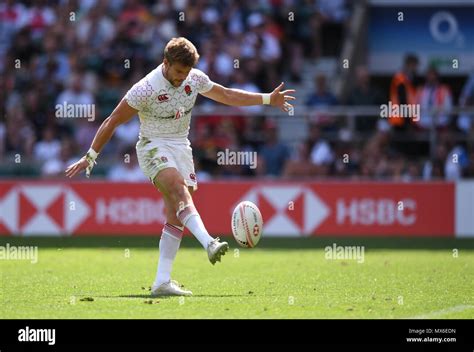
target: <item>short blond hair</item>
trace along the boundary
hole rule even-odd
[[[199,55],[195,46],[187,39],[183,37],[179,37],[177,38],[173,38],[169,41],[165,47],[164,52],[164,56],[170,64],[177,62],[189,67],[193,67],[199,59]]]

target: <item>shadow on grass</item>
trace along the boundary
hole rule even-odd
[[[474,249],[474,238],[465,238],[461,239],[455,238],[423,237],[410,238],[402,237],[385,237],[381,238],[355,236],[351,237],[321,237],[299,238],[262,238],[256,249],[250,250],[297,249],[316,249],[331,246],[335,243],[342,246],[364,246],[371,250],[384,249],[426,249],[430,250]],[[100,249],[117,248],[137,248],[158,249],[159,236],[124,236],[120,237],[112,236],[60,237],[38,237],[0,237],[0,246],[10,245],[21,246],[37,246],[41,248],[96,248]],[[180,247],[189,248],[202,248],[198,241],[192,237],[185,236]],[[249,250],[238,246],[232,237],[223,237],[230,245],[232,250],[238,248],[242,250]]]
[[[166,299],[179,298],[179,296],[152,296],[149,294],[132,294],[128,295],[106,296],[98,296],[96,295],[92,297],[101,298],[116,298],[149,299]],[[184,298],[206,297],[218,298],[237,297],[247,297],[250,295],[240,294],[242,295],[232,294],[201,294],[197,295],[193,295],[189,297]]]
[[[119,299],[123,298],[140,299],[154,299],[158,298],[163,299],[169,299],[173,297],[167,296],[160,297],[152,296],[149,294],[131,294],[129,295],[93,295],[90,297],[95,298],[102,298]]]
[[[239,297],[251,297],[251,295],[245,294],[194,294],[194,295],[190,297],[203,297],[220,298]]]

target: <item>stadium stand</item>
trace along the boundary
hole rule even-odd
[[[196,108],[190,137],[194,147],[198,176],[207,179],[238,176],[303,178],[326,177],[397,180],[474,178],[474,129],[472,110],[474,106],[474,76],[457,78],[445,77],[434,68],[427,72],[418,72],[422,83],[418,85],[420,104],[426,108],[443,106],[447,110],[435,123],[423,118],[423,124],[399,132],[381,119],[378,106],[388,100],[391,77],[371,75],[363,52],[365,45],[353,45],[364,38],[364,25],[370,16],[369,5],[364,1],[325,0],[307,1],[151,1],[30,1],[16,2],[8,0],[0,4],[0,92],[0,176],[60,178],[66,165],[84,153],[102,120],[106,118],[130,86],[160,62],[164,45],[173,36],[185,36],[196,44],[202,56],[197,66],[218,83],[252,91],[270,91],[281,81],[297,89],[297,101],[293,117],[260,107],[226,109],[202,98]],[[120,127],[101,155],[100,163],[94,171],[95,176],[118,180],[133,179],[133,168],[122,168],[118,164],[130,153],[138,135],[138,119]],[[245,167],[216,168],[216,153],[224,148],[258,151],[260,166],[255,170]],[[56,106],[65,100],[79,104],[94,104],[95,120],[58,118],[55,114]],[[340,63],[346,56],[357,63],[345,72]],[[433,88],[444,96],[436,100],[430,99]],[[454,154],[460,157],[458,165],[448,162]],[[297,21],[291,21],[291,12],[299,17]]]

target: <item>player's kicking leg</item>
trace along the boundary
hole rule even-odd
[[[206,229],[199,214],[194,206],[191,195],[185,182],[181,174],[174,168],[166,168],[157,174],[155,178],[155,184],[163,194],[167,196],[170,200],[173,208],[176,212],[176,216],[180,223],[188,229],[198,240],[207,251],[209,260],[213,264],[221,260],[221,256],[225,254],[229,247],[227,242],[220,242],[219,238],[212,238]]]

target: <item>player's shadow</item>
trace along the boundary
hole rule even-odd
[[[242,294],[202,294],[198,295],[194,295],[190,297],[223,297],[221,298],[230,297],[243,297],[248,296],[250,295]]]
[[[153,296],[150,295],[152,294],[132,294],[130,295],[123,295],[113,296],[109,296],[109,298],[157,298]]]
[[[157,296],[152,296],[149,294],[133,294],[129,295],[109,296],[101,296],[104,298],[155,298],[166,299],[175,298],[179,296],[163,296],[155,297]],[[219,297],[223,298],[230,297],[241,297],[248,296],[250,295],[240,294],[202,294],[198,295],[194,295],[190,297]]]
[[[117,295],[113,296],[107,295],[108,296],[102,295],[94,295],[94,297],[99,298],[155,298],[157,297],[153,297],[149,294],[137,294],[135,295]]]
[[[133,299],[170,299],[174,297],[170,296],[164,296],[162,297],[152,296],[149,294],[131,294],[129,295],[104,296],[93,296],[99,298],[118,299],[128,298]]]

